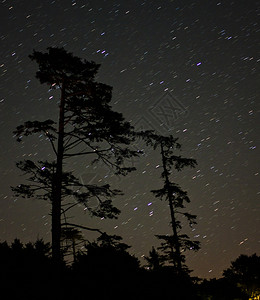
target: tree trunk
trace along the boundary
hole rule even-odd
[[[62,187],[62,171],[63,167],[64,139],[64,118],[65,96],[65,85],[63,81],[61,89],[61,94],[59,112],[59,127],[58,138],[57,159],[56,172],[55,172],[53,189],[52,210],[52,256],[55,269],[59,272],[61,262],[62,258],[61,251],[61,209]]]
[[[166,187],[168,195],[168,198],[170,210],[172,230],[173,232],[174,245],[176,256],[176,262],[174,258],[173,260],[173,264],[177,266],[177,272],[181,272],[182,268],[181,256],[179,239],[177,231],[177,227],[174,209],[173,202],[174,199],[172,194],[169,188],[170,187],[170,183],[168,175],[168,173],[166,165],[166,160],[164,151],[162,143],[161,144],[161,152],[163,165],[163,169],[165,174],[165,179]]]
[[[175,216],[174,209],[172,201],[172,196],[171,199],[169,197],[169,202],[171,217],[172,229],[173,233],[174,243],[176,254],[177,260],[178,261],[174,262],[177,266],[178,273],[182,269],[181,256],[180,247],[178,234],[177,232],[177,228]]]

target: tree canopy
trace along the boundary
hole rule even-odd
[[[260,257],[255,254],[250,256],[241,254],[236,260],[232,261],[230,267],[223,271],[223,276],[228,280],[241,287],[243,291],[247,293],[247,295],[253,299],[256,297],[260,297]]]

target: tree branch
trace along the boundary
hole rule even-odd
[[[49,140],[51,144],[53,150],[57,157],[57,151],[54,144],[52,139],[48,132],[45,132],[45,133]]]
[[[71,226],[87,230],[91,231],[95,231],[101,233],[99,234],[103,234],[103,233],[100,229],[92,228],[80,225],[79,225],[72,223],[66,223],[68,222],[64,223],[63,222],[62,226]]]

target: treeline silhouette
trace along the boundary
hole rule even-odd
[[[6,242],[0,243],[0,263],[1,285],[1,295],[5,295],[4,299],[127,299],[207,299],[218,300],[247,299],[259,296],[260,292],[259,275],[260,271],[260,257],[255,254],[251,256],[242,255],[235,261],[231,263],[231,267],[223,272],[223,277],[219,279],[203,280],[191,276],[187,273],[177,273],[174,267],[156,264],[156,259],[152,259],[151,253],[147,260],[149,267],[140,265],[140,261],[128,252],[129,246],[121,242],[121,238],[117,236],[110,236],[104,233],[96,241],[86,243],[82,249],[77,251],[72,264],[63,263],[58,297],[53,294],[54,285],[53,274],[53,267],[50,244],[38,239],[35,243],[24,244],[16,238],[10,245]]]

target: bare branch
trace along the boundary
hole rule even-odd
[[[54,144],[52,139],[47,130],[45,133],[49,140],[51,144],[53,150],[55,154],[56,155],[57,155],[57,151]]]
[[[101,233],[99,234],[103,234],[103,233],[100,229],[92,228],[76,224],[72,223],[66,223],[68,222],[64,223],[63,222],[62,226],[71,226],[87,230],[91,231],[95,231]]]
[[[72,208],[78,205],[80,203],[76,203],[72,204],[68,207],[65,209],[63,209],[64,214],[65,213]]]

